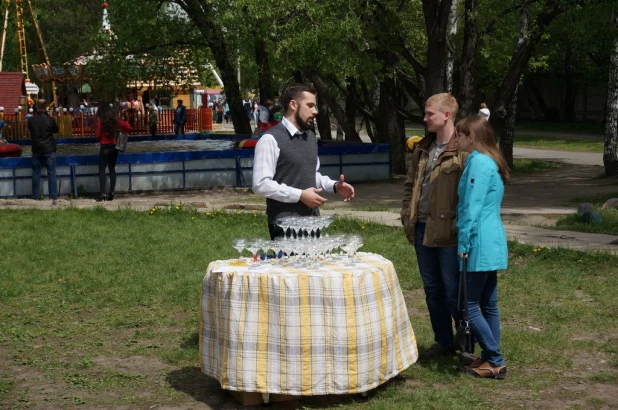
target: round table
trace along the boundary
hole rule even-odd
[[[366,392],[385,382],[417,361],[417,350],[415,337],[395,270],[390,261],[377,254],[359,252],[356,261],[346,257],[325,258],[308,267],[287,259],[253,262],[235,260],[213,261],[209,266],[203,282],[200,315],[200,358],[202,371],[220,382],[223,389],[235,391],[295,395],[349,394]]]

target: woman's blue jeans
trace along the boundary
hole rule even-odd
[[[446,349],[453,349],[454,338],[453,333],[453,319],[457,319],[458,315],[457,308],[457,300],[459,281],[459,264],[456,247],[429,247],[423,246],[423,241],[426,223],[417,223],[415,234],[415,249],[426,298],[430,319],[436,342]]]
[[[481,359],[489,363],[494,366],[502,366],[505,362],[500,350],[500,317],[498,308],[497,285],[497,271],[491,271],[489,272],[468,272],[466,277],[468,304],[470,323],[475,338],[482,348]]]

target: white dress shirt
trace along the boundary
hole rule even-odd
[[[284,184],[280,184],[273,179],[280,152],[277,142],[272,134],[265,133],[257,143],[255,148],[252,181],[252,189],[257,194],[275,200],[286,203],[294,203],[299,202],[302,190]],[[321,188],[329,192],[334,192],[334,185],[337,181],[330,179],[330,177],[321,175],[318,171],[320,166],[319,158],[318,157],[316,169],[316,187]],[[299,130],[284,117],[282,123],[292,135],[296,134]]]

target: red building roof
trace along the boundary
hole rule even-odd
[[[25,87],[23,74],[19,72],[0,72],[0,107],[4,107],[4,112],[12,114],[19,104],[21,95],[25,95]]]

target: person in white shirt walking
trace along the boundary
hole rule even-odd
[[[256,193],[267,198],[267,215],[271,239],[287,234],[276,222],[278,218],[291,215],[304,216],[319,215],[319,208],[328,200],[319,194],[323,190],[337,193],[347,201],[353,199],[355,194],[353,186],[344,181],[344,174],[340,175],[339,181],[318,173],[320,165],[318,155],[317,139],[311,128],[317,114],[316,103],[316,91],[314,87],[302,84],[297,84],[289,87],[284,93],[282,98],[285,114],[281,123],[271,128],[260,139],[256,146],[254,160],[252,189]]]

